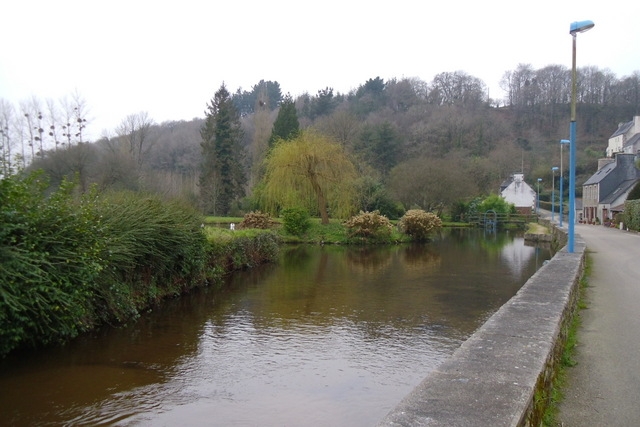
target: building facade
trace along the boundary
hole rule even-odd
[[[632,121],[624,123],[620,123],[617,129],[610,137],[608,141],[608,146],[606,150],[606,154],[607,158],[613,158],[616,153],[624,153],[637,155],[640,151],[640,116],[634,116]]]
[[[535,203],[537,194],[524,180],[524,174],[520,173],[516,173],[511,176],[509,180],[502,184],[500,196],[509,203],[514,204],[518,213],[530,215],[532,213],[535,207]]]
[[[583,185],[582,203],[583,207],[583,220],[588,223],[604,222],[613,219],[614,211],[619,211],[620,207],[626,200],[631,191],[640,180],[640,170],[635,166],[636,154],[619,152],[613,154],[613,159],[603,159],[599,161],[598,169]]]

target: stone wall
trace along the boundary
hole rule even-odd
[[[549,403],[549,391],[562,356],[562,352],[572,318],[576,311],[579,294],[579,285],[584,266],[585,244],[580,237],[576,236],[573,253],[567,253],[565,247],[531,277],[514,297],[505,304],[446,361],[432,372],[380,422],[378,426],[456,426],[461,427],[496,426],[540,426],[542,421],[542,414]],[[552,227],[554,236],[567,240],[562,231]]]

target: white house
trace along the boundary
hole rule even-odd
[[[524,180],[524,174],[520,173],[516,173],[511,176],[509,180],[505,181],[501,187],[501,191],[500,195],[509,203],[514,204],[518,212],[524,214],[531,214],[535,207],[536,193]]]
[[[612,158],[616,153],[637,154],[640,152],[640,116],[634,116],[633,120],[629,122],[619,124],[617,129],[610,137],[608,141],[608,146],[606,150],[606,158]]]

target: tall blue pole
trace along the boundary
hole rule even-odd
[[[576,185],[575,181],[576,157],[576,122],[574,117],[570,123],[570,162],[569,169],[570,167],[569,182],[569,194],[568,237],[568,253],[574,253],[575,233],[575,189]],[[575,35],[574,37],[574,74],[575,72]],[[574,86],[575,84],[575,75],[574,77]]]
[[[559,224],[560,228],[562,228],[563,220],[563,181],[562,170],[560,173],[560,186],[559,193],[560,191],[559,200]]]
[[[540,215],[539,214],[539,208],[540,210],[539,203],[540,184],[540,183],[542,180],[543,179],[539,178],[537,180],[537,185],[536,210],[536,214]]]
[[[572,36],[572,79],[571,102],[570,137],[569,193],[568,240],[567,248],[569,253],[574,253],[575,233],[575,189],[576,185],[575,180],[576,158],[576,104],[577,82],[576,57],[576,46],[577,32],[570,32]]]
[[[572,46],[572,80],[571,103],[570,140],[570,159],[569,192],[569,215],[568,238],[568,253],[574,253],[575,231],[575,194],[576,180],[575,176],[576,162],[576,104],[577,82],[576,59],[576,43],[577,33],[586,31],[594,27],[593,21],[581,21],[579,22],[574,22],[570,24],[570,32],[573,41]]]
[[[552,171],[552,214],[551,219],[552,223],[554,221],[555,207],[555,172],[558,168],[553,166]]]
[[[560,175],[560,196],[558,202],[559,204],[560,202],[560,206],[558,210],[558,215],[560,215],[560,228],[562,228],[562,175]]]
[[[571,142],[564,139],[560,141],[561,150],[561,154],[560,159],[561,159],[560,168],[560,205],[559,212],[560,214],[559,225],[561,229],[563,226],[563,192],[564,194],[563,186],[564,176],[563,178],[564,173],[563,164],[563,145]]]

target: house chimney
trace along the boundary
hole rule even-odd
[[[623,165],[626,167],[634,167],[635,161],[635,156],[634,154],[626,153],[617,153],[616,156],[616,163],[619,165]]]
[[[602,169],[605,166],[611,163],[615,162],[615,158],[602,158],[598,159],[598,170]]]

